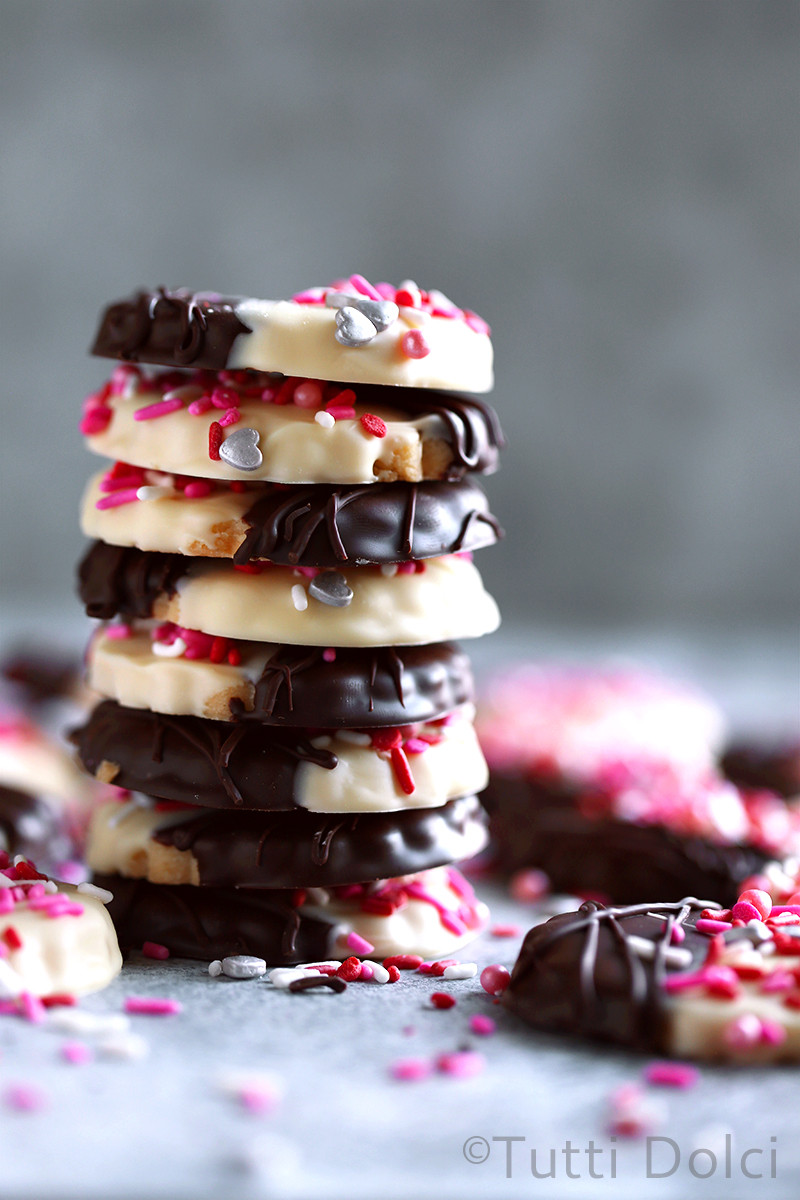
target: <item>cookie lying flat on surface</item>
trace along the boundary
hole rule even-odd
[[[71,734],[85,768],[104,781],[165,800],[211,807],[287,811],[298,807],[320,812],[356,813],[433,807],[484,788],[488,774],[475,734],[470,705],[450,715],[446,720],[394,729],[382,727],[368,732],[345,730],[322,733],[318,730],[282,729],[255,721],[224,723],[193,717],[167,717],[145,709],[127,709],[111,701],[100,703],[83,726]]]
[[[471,551],[494,543],[502,534],[482,490],[470,478],[453,483],[379,484],[333,487],[322,485],[288,487],[266,483],[241,484],[233,491],[229,483],[178,477],[117,463],[110,471],[93,477],[83,499],[81,527],[86,535],[117,546],[134,546],[146,551],[233,558],[238,564],[263,559],[287,565],[337,567],[343,564],[393,563]],[[124,504],[115,504],[115,493],[122,490],[129,497]]]
[[[123,875],[171,885],[258,888],[330,887],[407,875],[473,856],[486,846],[485,821],[476,797],[465,797],[436,808],[405,810],[391,813],[317,814],[300,809],[273,813],[204,809],[164,811],[152,805],[109,803],[96,811],[90,828],[86,861],[96,873]]]
[[[438,291],[426,292],[409,281],[397,288],[383,282],[374,287],[358,275],[323,288],[314,288],[285,302],[220,296],[216,293],[161,289],[141,292],[110,305],[102,315],[92,354],[138,362],[214,369],[244,368],[352,382],[489,391],[493,385],[492,352],[488,326],[474,313],[461,310]]]
[[[227,722],[245,712],[270,725],[317,728],[323,716],[327,728],[361,729],[382,726],[403,726],[437,719],[475,698],[469,657],[454,643],[439,643],[429,646],[354,648],[283,646],[216,638],[177,626],[142,622],[98,629],[87,651],[87,677],[91,688],[122,705],[176,715],[197,715]]]
[[[0,960],[0,998],[13,1000],[25,993],[40,996],[87,993],[105,987],[119,972],[122,962],[113,926],[102,902],[94,895],[62,883],[57,884],[38,872],[31,862],[22,859],[13,864],[6,853],[0,850],[0,944],[5,948]]]
[[[759,1063],[800,1059],[800,907],[772,909],[764,892],[745,892],[733,910],[708,910],[697,899],[609,909],[587,901],[577,912],[559,915],[532,929],[526,937],[503,999],[504,1005],[536,1028],[615,1042],[641,1050],[688,1058]]]
[[[138,950],[147,940],[166,946],[172,955],[208,960],[235,954],[255,954],[272,966],[349,957],[348,936],[354,932],[371,944],[377,959],[393,954],[414,953],[433,958],[452,953],[480,933],[488,918],[486,906],[476,899],[468,882],[454,868],[444,867],[419,874],[341,889],[279,890],[238,888],[228,889],[162,885],[112,876],[96,875],[98,885],[114,889],[114,898],[109,907],[123,950]]]
[[[151,553],[95,543],[79,565],[80,595],[90,616],[108,620],[118,613],[127,618],[151,617],[217,636],[256,641],[323,646],[375,646],[421,644],[480,636],[496,630],[500,617],[495,602],[484,589],[478,571],[465,556],[451,555],[410,565],[410,569],[372,566],[349,567],[337,572],[259,564],[241,571],[228,561]]]
[[[349,388],[314,379],[262,376],[252,380],[220,382],[206,377],[172,372],[150,376],[132,368],[118,368],[109,382],[86,399],[80,427],[91,451],[142,468],[217,480],[270,480],[285,484],[369,484],[379,481],[459,480],[468,472],[490,473],[496,470],[503,437],[495,412],[485,401],[455,393],[376,387],[362,383]]]

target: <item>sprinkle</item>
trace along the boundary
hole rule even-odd
[[[522,932],[520,926],[512,924],[499,924],[492,927],[490,931],[491,936],[499,938],[512,938],[520,936]]]
[[[208,970],[208,974],[212,977],[217,977],[222,974],[222,962],[219,960],[214,960],[209,963]]]
[[[171,399],[164,399],[136,410],[134,413],[134,420],[139,421],[154,419],[167,415],[183,408],[183,402],[178,396]]]
[[[360,981],[373,981],[375,972],[373,965],[369,960],[363,960],[362,959]],[[387,973],[387,979],[388,977],[388,971]]]
[[[648,1084],[655,1086],[665,1086],[678,1088],[684,1090],[695,1086],[699,1079],[699,1071],[693,1065],[679,1062],[654,1062],[649,1064],[644,1068],[643,1077]]]
[[[105,905],[109,904],[114,898],[114,894],[109,890],[98,886],[90,882],[82,882],[78,884],[76,889],[78,893],[93,897]]]
[[[208,452],[210,460],[220,461],[220,447],[223,441],[224,436],[222,427],[219,422],[215,421],[209,425],[209,447]]]
[[[205,414],[212,406],[211,396],[205,395],[190,403],[188,407],[188,413],[194,416]]]
[[[138,501],[148,502],[158,500],[164,498],[173,496],[175,493],[173,488],[168,486],[152,486],[146,485],[138,488],[136,493]]]
[[[132,488],[128,489],[123,489],[113,492],[98,499],[95,506],[99,510],[105,510],[133,502],[138,499],[138,488]]]
[[[305,611],[308,607],[308,596],[304,587],[300,584],[294,584],[291,589],[291,597],[294,608],[300,612]]]
[[[46,1093],[36,1086],[29,1084],[11,1084],[4,1089],[3,1100],[6,1106],[20,1112],[32,1112],[40,1110],[47,1106],[48,1100]]]
[[[330,975],[320,974],[295,979],[289,983],[288,988],[290,992],[295,993],[322,988],[326,988],[336,993],[343,993],[347,987],[345,979],[338,975]]]
[[[105,1036],[98,1044],[97,1049],[99,1054],[104,1057],[128,1061],[134,1061],[144,1058],[149,1052],[149,1044],[143,1037],[137,1034],[124,1031],[118,1031]]]
[[[404,794],[410,795],[414,793],[416,786],[405,751],[399,745],[390,750],[391,761],[397,783]]]
[[[336,648],[327,648],[323,650],[322,656],[323,660],[327,663],[331,663],[336,661]]]
[[[124,1008],[126,1013],[145,1015],[172,1015],[180,1013],[182,1009],[181,1003],[174,999],[159,997],[130,996],[125,999]]]
[[[361,964],[355,956],[351,956],[343,961],[341,965],[337,970],[336,975],[347,982],[355,982],[360,976]]]
[[[415,970],[422,965],[423,960],[420,955],[408,954],[399,954],[387,957],[383,961],[383,965],[386,969],[394,965],[400,970]]]
[[[370,960],[365,960],[362,964],[362,978],[368,978],[364,974],[364,968],[367,967],[371,970],[371,978],[373,982],[380,984],[385,984],[390,982],[390,971],[385,964],[381,964]]]
[[[258,1114],[274,1110],[282,1098],[283,1092],[282,1083],[275,1077],[262,1072],[244,1071],[227,1071],[217,1081],[221,1091],[237,1101],[250,1112]]]
[[[228,427],[238,422],[241,418],[241,414],[239,410],[235,408],[232,408],[227,410],[225,414],[220,418],[219,425],[222,427]]]
[[[85,436],[93,436],[104,432],[112,419],[113,410],[105,406],[97,406],[84,414],[79,424],[79,431]]]
[[[326,409],[327,414],[332,417],[334,421],[354,419],[356,415],[355,409],[350,406],[329,404]]]
[[[729,923],[719,920],[707,918],[701,918],[697,920],[695,928],[701,933],[713,934],[725,931],[730,928]]]
[[[212,392],[210,397],[212,405],[217,408],[225,410],[236,408],[240,399],[238,391],[232,388],[226,387],[215,387]]]
[[[393,1078],[400,1081],[417,1081],[430,1075],[432,1070],[432,1064],[426,1059],[411,1057],[397,1060],[390,1066],[390,1073]]]
[[[105,1035],[124,1033],[129,1029],[130,1023],[129,1018],[120,1013],[95,1013],[75,1008],[67,1008],[49,1012],[47,1026],[56,1032],[86,1036]]]
[[[193,480],[185,486],[183,492],[184,496],[190,499],[202,498],[208,496],[212,491],[212,484],[206,480]]]
[[[17,950],[22,948],[23,942],[15,927],[9,925],[4,931],[1,938],[10,951]]]
[[[268,974],[269,982],[274,986],[280,989],[288,989],[290,985],[294,980],[311,976],[315,976],[320,973],[314,968],[310,967],[286,967],[282,968],[275,968]]]
[[[367,433],[378,438],[384,438],[387,433],[387,427],[384,421],[379,417],[373,414],[368,413],[362,415],[360,419],[360,423]]]
[[[492,964],[482,970],[480,976],[480,983],[484,990],[493,996],[500,996],[506,989],[510,980],[510,974],[507,968],[498,964]]]
[[[476,976],[478,972],[477,964],[473,963],[464,963],[447,966],[444,971],[442,977],[444,980],[463,980],[472,978]]]
[[[431,1002],[436,1009],[448,1009],[456,1006],[456,999],[448,993],[438,992],[433,992],[430,996]]]
[[[91,1060],[93,1056],[91,1050],[85,1043],[75,1040],[70,1040],[63,1043],[60,1052],[63,1059],[68,1062],[75,1065],[82,1065]]]
[[[263,976],[267,970],[266,961],[262,958],[250,955],[236,955],[223,958],[221,964],[223,973],[231,978],[242,979],[249,979]]]
[[[744,1052],[758,1045],[761,1040],[762,1030],[762,1024],[759,1018],[753,1013],[744,1013],[727,1024],[723,1033],[723,1038],[727,1046],[731,1049]]]
[[[495,1033],[496,1029],[496,1024],[493,1019],[483,1014],[475,1014],[470,1017],[469,1023],[469,1027],[472,1032],[479,1036],[489,1036]]]
[[[738,896],[738,903],[748,903],[756,909],[760,919],[764,920],[769,916],[773,906],[771,897],[768,892],[761,889],[750,888],[744,891]],[[731,914],[732,916],[736,916],[735,907]]]
[[[375,948],[373,944],[368,941],[355,931],[351,931],[348,935],[346,941],[347,947],[357,954],[362,956],[370,954]]]
[[[41,1001],[38,997],[27,991],[24,991],[20,994],[19,1001],[21,1005],[22,1015],[29,1021],[33,1023],[40,1024],[45,1020],[46,1014],[45,1008]]]
[[[156,960],[167,960],[170,956],[170,952],[167,946],[150,941],[145,941],[142,946],[142,954],[146,957]]]
[[[542,899],[550,890],[550,881],[546,874],[542,871],[534,869],[525,869],[517,872],[512,878],[510,884],[510,892],[513,898],[522,903],[534,903]]]
[[[387,981],[389,983],[394,983],[400,980],[400,972],[396,966],[393,965],[388,968],[388,973],[389,977]]]
[[[355,306],[346,305],[337,309],[335,313],[336,330],[334,335],[337,342],[345,347],[354,348],[360,348],[373,340],[378,332],[371,320]]]
[[[110,640],[124,640],[129,639],[132,635],[132,630],[130,626],[126,624],[108,625],[104,632],[105,637]]]
[[[315,413],[314,421],[324,428],[329,429],[333,428],[335,424],[335,419],[328,411],[319,411]]]
[[[322,406],[323,400],[323,390],[321,386],[318,382],[311,380],[306,380],[294,389],[293,398],[294,404],[298,407],[308,409],[318,409]]]
[[[436,1067],[439,1072],[458,1078],[471,1078],[483,1071],[486,1064],[484,1056],[476,1051],[465,1050],[439,1055],[436,1060]]]
[[[357,274],[352,274],[349,279],[349,283],[356,292],[373,300],[380,301],[382,298],[380,294],[376,289],[363,275]]]
[[[402,352],[407,358],[414,359],[421,359],[427,356],[430,352],[430,347],[426,339],[421,331],[417,329],[411,329],[402,335],[400,342]]]

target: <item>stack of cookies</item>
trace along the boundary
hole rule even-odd
[[[492,409],[473,395],[493,386],[489,329],[479,317],[408,281],[397,288],[355,276],[278,302],[232,299],[209,293],[141,292],[104,312],[92,353],[120,360],[107,383],[87,399],[82,425],[90,449],[113,461],[88,484],[81,527],[95,541],[80,566],[80,592],[89,615],[102,619],[87,653],[88,682],[103,698],[73,737],[84,765],[94,776],[129,793],[98,807],[89,832],[88,859],[97,881],[115,894],[110,909],[124,950],[155,942],[178,955],[207,959],[249,952],[277,964],[355,953],[444,955],[476,935],[488,914],[452,864],[483,849],[487,833],[478,799],[488,774],[473,728],[473,683],[468,659],[455,640],[492,632],[500,618],[471,561],[471,551],[494,542],[501,532],[471,474],[496,470],[502,436]]]

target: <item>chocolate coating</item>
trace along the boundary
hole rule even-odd
[[[773,791],[787,799],[800,795],[800,742],[789,742],[782,744],[761,744],[745,742],[737,742],[728,747],[721,759],[721,768],[727,778],[741,788]]]
[[[648,903],[626,908],[607,908],[590,901],[573,913],[561,914],[532,929],[525,938],[502,1001],[505,1006],[536,1028],[605,1040],[647,1051],[667,1052],[663,982],[668,972],[664,959],[674,925],[683,925],[686,935],[680,946],[691,951],[694,963],[699,966],[709,941],[686,924],[687,918],[696,919],[707,903],[689,899],[672,904]],[[653,958],[641,958],[627,941],[630,934],[654,943]]]
[[[173,956],[204,960],[218,959],[237,954],[258,955],[274,966],[325,959],[332,956],[335,934],[335,925],[302,913],[292,903],[293,891],[237,888],[203,888],[161,885],[110,875],[94,875],[94,883],[114,893],[108,907],[123,953],[141,949],[144,942],[151,941],[167,947]]]
[[[239,565],[255,558],[288,565],[331,567],[350,564],[394,563],[477,549],[494,543],[503,534],[495,518],[489,513],[487,499],[480,487],[469,479],[451,483],[438,482],[375,484],[331,487],[322,485],[268,489],[244,515],[250,530],[233,557]]]
[[[74,849],[63,823],[54,809],[41,798],[0,784],[0,849],[6,850],[12,857],[20,853],[40,866],[45,867],[70,858]]]
[[[185,289],[169,290],[161,288],[150,291],[139,291],[128,298],[114,303],[103,311],[91,354],[128,361],[201,368],[222,369],[226,365],[230,351],[237,336],[252,330],[238,318],[235,309],[242,298],[226,298],[213,293],[193,293]]]
[[[546,872],[555,891],[599,894],[618,904],[638,904],[654,893],[663,896],[701,895],[726,906],[736,902],[741,881],[759,870],[770,856],[754,847],[716,843],[704,837],[680,835],[663,826],[635,824],[616,819],[584,817],[577,807],[578,793],[556,783],[549,787],[527,778],[494,771],[483,800],[490,815],[490,831],[497,867],[506,872],[534,866]]]
[[[330,887],[412,874],[475,855],[486,843],[484,814],[476,797],[465,797],[436,808],[403,810],[389,813],[321,814],[300,809],[278,813],[207,811],[153,834],[158,843],[191,852],[198,862],[200,886],[257,888]]]
[[[133,548],[115,546],[95,540],[78,566],[79,594],[89,617],[107,620],[118,614],[127,619],[143,619],[151,616],[154,602],[162,593],[170,597],[174,592],[178,581],[190,568],[195,559],[183,555],[143,551]]]

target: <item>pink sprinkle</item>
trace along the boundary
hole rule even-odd
[[[645,1080],[649,1085],[675,1087],[681,1089],[687,1089],[695,1086],[699,1079],[699,1073],[696,1067],[690,1064],[666,1061],[668,1062],[654,1062],[646,1066],[643,1073]]]
[[[795,980],[793,975],[789,971],[783,970],[776,970],[769,973],[762,981],[759,990],[763,993],[773,993],[792,989],[795,985]]]
[[[210,398],[213,406],[222,409],[228,409],[235,408],[238,404],[240,399],[238,391],[232,388],[226,387],[215,387],[212,392]]]
[[[104,432],[111,420],[113,414],[111,409],[106,407],[96,407],[84,415],[81,420],[79,426],[80,432],[85,436],[92,436]]]
[[[327,289],[317,287],[305,290],[294,295],[292,299],[295,303],[320,305],[324,303],[325,293]]]
[[[92,1060],[92,1052],[86,1044],[79,1041],[71,1040],[63,1043],[61,1049],[61,1055],[64,1060],[72,1064],[78,1065],[82,1065]]]
[[[138,488],[132,488],[130,489],[124,489],[111,493],[100,498],[96,503],[96,507],[99,511],[138,501]]]
[[[469,1026],[472,1032],[480,1036],[489,1036],[495,1033],[496,1029],[496,1022],[491,1018],[482,1014],[474,1014],[469,1021]]]
[[[526,869],[518,872],[511,878],[510,893],[515,900],[524,903],[534,903],[543,898],[550,891],[550,881],[545,873],[536,869]]]
[[[403,1081],[415,1081],[425,1078],[431,1074],[432,1066],[428,1060],[420,1058],[406,1058],[395,1061],[390,1068],[390,1072],[393,1078]]]
[[[323,391],[322,387],[318,382],[311,380],[306,380],[295,388],[293,395],[294,404],[299,407],[309,409],[317,409],[321,407],[323,402]]]
[[[350,276],[349,282],[355,291],[362,295],[364,295],[373,300],[381,300],[381,294],[363,275],[355,274]]]
[[[276,1107],[279,1098],[276,1092],[263,1085],[249,1083],[241,1087],[238,1092],[238,1098],[241,1104],[250,1112],[257,1114],[270,1111]]]
[[[238,422],[241,418],[240,411],[236,408],[229,408],[219,420],[218,424],[222,427],[227,427]]]
[[[32,1023],[40,1023],[44,1021],[46,1013],[45,1008],[40,999],[36,996],[29,992],[23,991],[19,997],[23,1016]]]
[[[212,486],[207,480],[194,480],[184,487],[184,494],[188,499],[201,498],[207,496],[212,492]],[[224,423],[221,420],[220,424]]]
[[[143,407],[135,411],[133,420],[140,421],[154,419],[167,415],[180,409],[182,409],[183,405],[182,401],[178,396],[171,399],[165,399]]]
[[[504,992],[508,986],[510,979],[510,974],[507,968],[499,964],[492,964],[482,970],[480,976],[480,983],[484,990],[493,996],[498,996]]]
[[[725,1043],[733,1050],[746,1051],[757,1045],[761,1041],[763,1028],[760,1020],[754,1013],[745,1013],[728,1023],[724,1031],[723,1036]]]
[[[739,903],[746,902],[750,903],[759,913],[760,919],[765,920],[769,915],[772,910],[772,899],[768,892],[762,889],[756,888],[750,888],[743,891],[738,898]]]
[[[420,738],[410,738],[404,742],[403,748],[407,754],[420,754],[425,752],[429,747],[429,743]]]
[[[205,414],[212,406],[212,401],[210,396],[204,395],[190,403],[188,407],[188,411],[190,415],[197,416]]]
[[[403,334],[400,341],[401,350],[404,355],[411,359],[421,359],[427,356],[430,352],[430,346],[421,331],[417,329],[412,329]]]
[[[759,909],[747,901],[743,901],[740,899],[733,907],[731,911],[731,918],[734,920],[742,920],[746,922],[750,920],[762,920],[762,914]]]
[[[110,640],[122,640],[129,639],[132,635],[132,631],[130,626],[126,624],[117,624],[106,627],[105,631],[105,636]]]
[[[671,944],[679,945],[685,940],[686,936],[685,928],[680,924],[673,924],[671,931],[670,938]]]
[[[326,648],[323,652],[322,657],[325,662],[330,663],[336,661],[336,648]]]
[[[729,922],[722,921],[708,918],[699,918],[696,923],[696,927],[697,931],[703,933],[714,934],[727,931],[731,927]]]
[[[513,938],[521,935],[522,931],[520,926],[512,924],[499,924],[492,927],[490,931],[491,935],[498,938]]]
[[[781,1045],[786,1039],[788,1035],[785,1027],[776,1022],[768,1020],[762,1020],[761,1039],[762,1044],[773,1045]]]
[[[369,981],[374,978],[374,969],[371,964],[364,962],[361,965],[360,980]]]
[[[169,998],[153,997],[131,996],[125,999],[124,1010],[131,1014],[154,1015],[170,1015],[182,1012],[182,1006],[180,1002]]]
[[[489,326],[485,320],[473,312],[468,311],[464,311],[463,316],[464,320],[468,327],[478,334],[489,335],[491,331]]]
[[[145,941],[142,947],[142,954],[146,957],[158,960],[167,960],[170,956],[170,951],[166,946],[149,941]]]
[[[367,955],[373,952],[375,948],[374,945],[365,939],[355,931],[351,931],[348,935],[346,941],[347,946],[356,954],[361,955]]]
[[[476,1051],[455,1051],[457,1052],[443,1054],[437,1057],[436,1066],[439,1071],[457,1078],[471,1078],[484,1070],[486,1064],[484,1056]]]
[[[354,419],[356,415],[355,408],[341,405],[328,405],[325,411],[336,420]]]
[[[19,1112],[35,1112],[47,1106],[48,1099],[45,1093],[36,1086],[28,1084],[11,1084],[4,1090],[3,1099],[5,1104]]]

